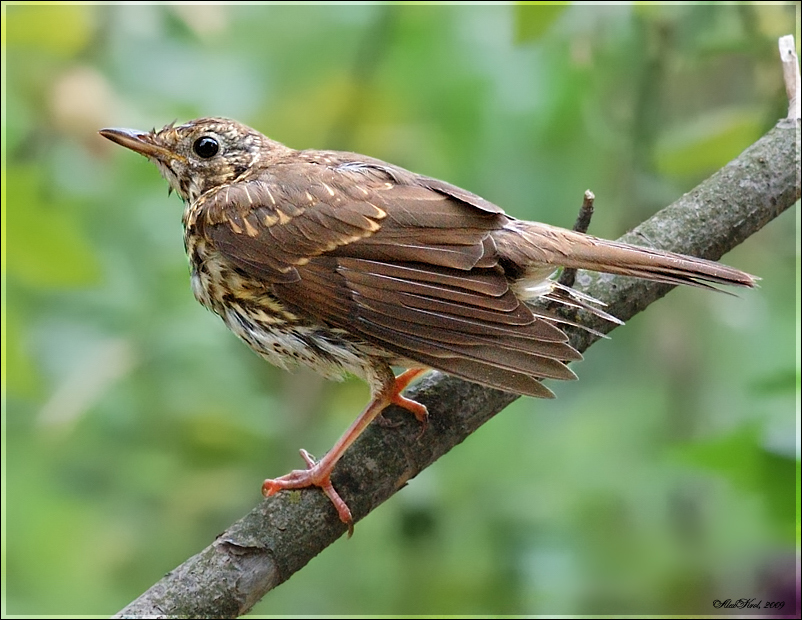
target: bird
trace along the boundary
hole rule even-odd
[[[542,380],[577,378],[567,364],[583,356],[569,344],[563,325],[572,322],[535,301],[579,307],[620,324],[591,299],[554,279],[560,268],[591,270],[673,284],[755,286],[757,277],[713,261],[603,239],[550,225],[513,218],[493,203],[465,189],[365,155],[329,150],[295,150],[233,119],[206,117],[148,132],[119,128],[100,129],[102,136],[151,160],[184,203],[183,222],[193,295],[262,358],[282,368],[303,364],[331,380],[354,374],[370,386],[370,402],[327,454],[317,461],[304,449],[300,451],[307,467],[263,482],[262,495],[316,486],[328,496],[342,522],[353,532],[352,512],[331,483],[331,472],[353,441],[391,403],[406,409],[425,425],[427,407],[401,394],[410,383],[431,369],[497,389],[540,398],[555,396]],[[396,377],[392,367],[406,369]]]

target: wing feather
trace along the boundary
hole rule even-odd
[[[539,382],[542,378],[571,379],[576,377],[564,362],[582,358],[568,343],[565,334],[546,318],[536,315],[512,293],[491,235],[508,221],[499,208],[464,190],[391,167],[371,162],[333,165],[304,162],[271,167],[254,180],[238,182],[203,197],[198,223],[225,259],[272,287],[273,293],[299,315],[313,317],[332,328],[340,328],[368,344],[391,353],[395,358],[429,366],[495,388],[547,398],[553,394]]]

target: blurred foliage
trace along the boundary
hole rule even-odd
[[[569,6],[569,2],[517,2],[515,6],[514,20],[515,36],[515,42],[519,44],[535,41],[547,33],[552,26]]]
[[[324,453],[365,402],[368,390],[360,382],[324,383],[303,370],[289,375],[259,360],[191,297],[182,245],[181,205],[147,161],[100,139],[96,129],[107,126],[150,127],[203,115],[233,116],[294,147],[339,148],[362,152],[467,187],[518,216],[570,227],[587,187],[597,194],[594,234],[615,237],[679,196],[734,157],[787,112],[776,43],[779,35],[799,34],[798,5],[660,5],[645,3],[625,6],[293,5],[3,5],[5,107],[3,119],[4,259],[4,614],[112,614],[213,538],[260,499],[260,481],[299,466],[298,447]],[[560,399],[549,403],[522,398],[357,526],[353,539],[339,541],[255,608],[260,614],[711,614],[713,599],[793,595],[798,548],[799,232],[796,207],[726,257],[726,262],[762,276],[761,288],[732,297],[693,290],[676,291],[587,352],[578,383],[552,385]]]

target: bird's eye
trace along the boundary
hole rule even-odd
[[[203,136],[196,140],[193,145],[193,151],[200,157],[206,159],[210,158],[217,154],[219,150],[219,145],[217,140],[209,136]]]

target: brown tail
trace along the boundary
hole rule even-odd
[[[718,284],[753,287],[758,278],[736,269],[711,261],[675,253],[609,241],[545,224],[515,220],[510,222],[496,238],[500,254],[526,270],[524,279],[544,277],[556,267],[576,268],[642,278],[672,284],[683,284],[711,288],[710,284]]]

